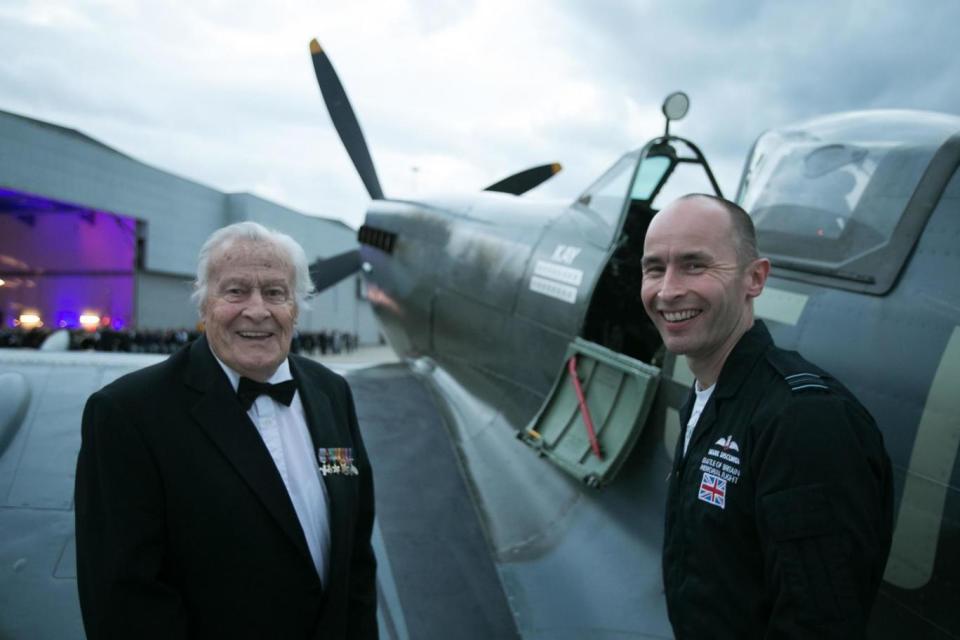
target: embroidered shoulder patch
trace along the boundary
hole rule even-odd
[[[827,381],[831,376],[803,359],[797,352],[774,349],[769,352],[767,356],[768,361],[783,378],[793,393],[804,392],[812,390],[825,391],[831,391]]]

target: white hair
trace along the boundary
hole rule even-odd
[[[308,309],[307,300],[314,290],[309,271],[308,259],[301,245],[290,236],[281,232],[267,228],[255,222],[245,221],[220,228],[210,235],[199,252],[196,280],[191,298],[202,315],[203,306],[208,296],[208,281],[212,266],[217,262],[212,259],[237,242],[248,242],[272,245],[290,264],[293,274],[293,289],[298,310]]]

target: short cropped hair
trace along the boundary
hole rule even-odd
[[[307,302],[314,289],[310,275],[308,260],[304,251],[300,244],[290,236],[281,232],[267,228],[255,222],[245,221],[220,228],[210,235],[199,252],[196,278],[192,298],[202,316],[204,305],[208,296],[208,280],[212,269],[221,253],[237,242],[246,242],[272,245],[291,266],[293,277],[293,290],[298,311],[310,308]]]
[[[736,251],[740,265],[744,266],[759,258],[755,227],[749,214],[736,203],[714,195],[698,193],[693,193],[683,196],[679,200],[702,198],[707,199],[719,205],[729,214],[736,243]]]

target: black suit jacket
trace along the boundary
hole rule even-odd
[[[124,376],[89,397],[84,413],[76,479],[77,578],[87,638],[313,638],[377,638],[375,560],[370,542],[374,513],[372,474],[360,436],[350,389],[342,378],[313,361],[296,356],[289,357],[315,447],[352,447],[359,476],[329,475],[324,478],[329,501],[331,544],[327,584],[320,585],[298,518],[274,462],[203,337],[159,364]]]

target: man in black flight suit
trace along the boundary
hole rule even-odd
[[[663,562],[668,614],[677,639],[762,638],[862,638],[884,569],[892,534],[892,475],[881,435],[868,411],[839,382],[795,353],[776,348],[764,323],[753,318],[753,300],[762,292],[771,264],[758,256],[754,229],[748,214],[735,204],[713,196],[693,195],[678,199],[653,218],[646,235],[643,260],[642,301],[670,352],[685,355],[697,382],[681,412],[681,430],[669,483]]]

